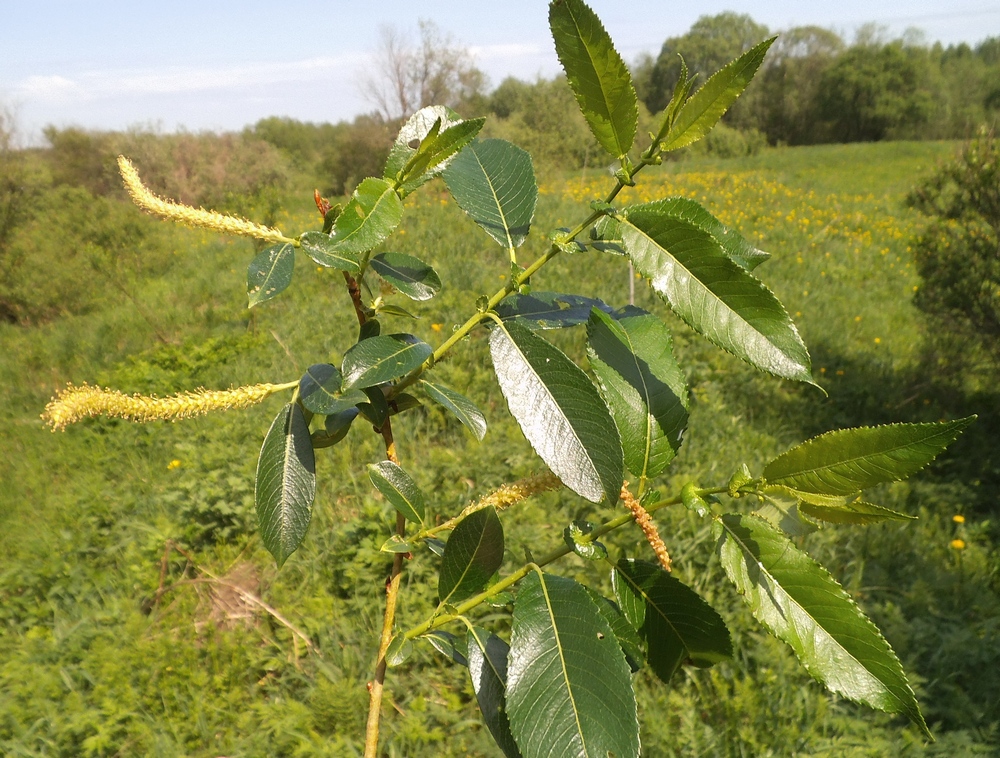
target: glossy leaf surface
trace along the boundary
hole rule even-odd
[[[517,421],[528,441],[546,464],[567,487],[592,502],[599,502],[606,497],[610,505],[616,503],[621,489],[624,468],[620,438],[613,419],[596,388],[584,372],[559,350],[515,321],[493,329],[490,338],[490,349],[495,372],[511,413]]]
[[[477,701],[488,729],[506,758],[521,758],[521,754],[511,733],[506,708],[506,688],[509,646],[502,639],[480,627],[473,627],[467,634],[468,666]]]
[[[421,380],[421,384],[429,396],[436,402],[451,412],[480,442],[484,437],[487,430],[487,423],[484,415],[473,402],[463,395],[445,386]]]
[[[717,519],[714,526],[721,563],[756,618],[776,636],[789,644],[808,671],[832,691],[876,709],[891,713],[904,713],[928,735],[927,727],[897,657],[875,626],[858,608],[850,597],[826,570],[801,551],[786,537],[758,517],[730,514]]]
[[[597,15],[580,0],[557,0],[549,5],[549,21],[558,57],[588,125],[602,147],[614,157],[619,158],[627,154],[633,144],[637,128],[638,113],[637,98],[629,71]]]
[[[588,587],[585,588],[601,614],[610,625],[620,645],[632,672],[636,672],[645,664],[645,655],[642,642],[637,631],[627,619],[617,604]]]
[[[613,588],[622,612],[645,642],[647,662],[662,681],[668,682],[684,662],[688,661],[697,666],[710,666],[732,656],[732,646],[728,629],[719,614],[692,589],[673,577],[657,565],[643,561],[620,560],[612,575]]]
[[[402,201],[389,183],[382,179],[366,178],[355,190],[351,199],[335,222],[331,236],[337,253],[348,256],[361,256],[370,251],[388,237],[400,222],[403,211]]]
[[[433,105],[422,108],[412,115],[401,128],[390,150],[384,171],[384,177],[390,181],[401,181],[400,190],[403,195],[415,190],[444,170],[453,156],[441,159],[437,166],[421,159],[425,165],[422,171],[416,172],[415,158],[419,150],[423,149],[424,157],[430,157],[429,153],[433,142],[454,127],[464,124],[459,115],[449,108],[439,105]],[[467,142],[452,142],[453,138],[459,136],[459,132],[452,132],[442,143],[453,143],[459,149]],[[471,123],[469,128],[473,131],[472,137],[478,131],[482,124]],[[433,130],[437,123],[437,132],[433,138],[429,139]],[[414,160],[414,165],[406,168]],[[404,168],[407,175],[403,176]]]
[[[316,488],[315,459],[308,426],[299,405],[292,403],[285,406],[274,420],[263,442],[257,466],[255,485],[255,503],[261,540],[280,567],[301,543],[309,524]]]
[[[431,298],[441,289],[441,280],[433,268],[416,257],[407,254],[390,252],[377,254],[370,261],[371,268],[383,279],[412,300],[423,301]]]
[[[771,38],[758,44],[711,76],[681,107],[664,145],[664,150],[675,150],[697,141],[710,131],[752,80],[775,38]]]
[[[662,473],[679,449],[688,418],[686,381],[672,353],[670,332],[659,318],[638,308],[628,307],[614,318],[594,308],[588,324],[589,356],[592,369],[597,378],[621,436],[625,464],[634,475],[649,478]]]
[[[665,212],[676,217],[688,220],[712,235],[731,259],[747,271],[751,271],[771,257],[769,253],[760,250],[753,246],[737,231],[726,226],[697,202],[688,198],[677,196],[658,201],[658,206]]]
[[[836,506],[819,505],[803,502],[799,504],[799,510],[804,514],[814,519],[830,523],[839,524],[865,525],[892,520],[900,521],[915,520],[917,517],[897,512],[879,505],[858,500]]]
[[[371,481],[376,488],[393,506],[400,513],[409,521],[419,524],[423,523],[425,512],[425,496],[410,476],[396,463],[387,460],[374,464],[369,464],[368,468]]]
[[[275,297],[287,288],[292,279],[294,264],[294,246],[290,244],[279,244],[267,248],[258,254],[248,266],[247,281],[248,307],[252,307]]]
[[[734,262],[710,233],[690,221],[672,216],[659,201],[629,208],[620,225],[626,250],[637,271],[649,280],[653,288],[683,320],[713,343],[762,370],[784,378],[812,382],[809,355],[788,314],[772,293],[758,280]]]
[[[495,309],[503,320],[517,320],[530,328],[545,329],[563,328],[587,323],[592,308],[597,308],[610,313],[613,309],[601,300],[577,295],[549,292],[533,292],[529,294],[515,293],[503,299]]]
[[[359,265],[355,254],[349,252],[337,243],[327,234],[314,231],[309,231],[300,236],[300,242],[303,251],[318,264],[325,267],[356,273],[360,271]]]
[[[372,337],[357,343],[348,350],[343,359],[342,368],[345,389],[370,387],[397,379],[420,366],[434,352],[429,345],[408,334],[392,334]]]
[[[454,604],[470,597],[483,589],[502,563],[504,550],[504,537],[502,525],[494,507],[485,507],[466,516],[456,527],[447,541],[439,575],[438,594],[440,601]]]
[[[807,493],[834,495],[849,495],[878,484],[905,479],[928,464],[953,441],[976,417],[970,417],[941,423],[900,424],[839,430],[821,435],[796,446],[765,465],[763,475],[768,484],[780,485]]]
[[[454,159],[443,174],[444,181],[458,205],[491,237],[503,247],[513,249],[521,245],[527,237],[534,212],[538,191],[531,159],[527,152],[504,140],[490,139],[473,142]]]
[[[507,681],[507,709],[511,730],[525,758],[607,758],[610,752],[618,758],[635,758],[639,753],[638,723],[630,670],[614,633],[583,586],[568,578],[532,572],[520,585],[514,606]]]
[[[340,370],[330,364],[315,364],[307,369],[299,383],[299,398],[306,409],[316,414],[332,416],[348,410],[360,402],[364,402],[367,398],[362,392],[355,390],[342,393],[342,376]]]

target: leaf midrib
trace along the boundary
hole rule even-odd
[[[716,518],[738,546],[745,557],[753,561],[768,579],[771,586],[772,595],[775,588],[785,596],[813,622],[816,628],[822,630],[823,634],[841,650],[862,669],[891,697],[898,707],[897,713],[909,713],[907,705],[901,701],[894,691],[880,679],[837,639],[808,611],[783,586],[753,553],[743,540],[739,538],[724,520]],[[759,587],[759,582],[754,584]]]

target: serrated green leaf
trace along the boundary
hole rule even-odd
[[[367,178],[355,189],[351,199],[335,222],[331,235],[333,245],[331,250],[345,258],[363,256],[387,238],[398,225],[403,215],[402,202],[393,187],[383,179]]]
[[[357,273],[361,270],[355,254],[346,250],[328,235],[320,232],[310,231],[301,235],[299,240],[303,251],[307,253],[311,259],[321,266]]]
[[[403,633],[397,633],[391,640],[386,650],[385,657],[386,666],[393,667],[400,665],[406,661],[413,652],[413,646],[412,641],[406,638]]]
[[[789,379],[812,382],[810,356],[783,306],[762,283],[734,262],[710,233],[688,220],[675,217],[665,210],[661,201],[630,207],[620,225],[626,250],[637,271],[650,280],[651,286],[683,320],[713,343],[763,371]]]
[[[268,247],[258,254],[248,266],[247,279],[248,308],[274,298],[288,287],[292,279],[294,264],[294,246],[286,243]]]
[[[710,131],[752,80],[762,62],[767,51],[776,38],[770,38],[755,46],[711,76],[682,106],[664,142],[664,150],[675,150],[693,143]]]
[[[412,335],[404,334],[391,334],[371,337],[355,344],[346,352],[342,364],[345,390],[349,389],[370,387],[397,379],[417,368],[434,352],[432,348]]]
[[[612,308],[600,300],[583,296],[551,292],[533,292],[529,294],[514,293],[503,299],[495,308],[496,313],[505,321],[516,320],[533,329],[558,329],[587,323],[592,307],[611,313]]]
[[[255,481],[255,503],[261,540],[280,567],[298,547],[308,528],[316,488],[315,459],[308,426],[298,404],[290,403],[277,415],[264,439],[258,462]]]
[[[626,618],[617,604],[601,595],[592,589],[585,586],[585,588],[601,614],[609,624],[620,645],[632,672],[634,673],[641,669],[645,662],[645,657],[642,642],[636,630]]]
[[[419,149],[423,146],[425,153],[431,146],[432,140],[427,140],[436,124],[439,124],[436,136],[440,136],[442,132],[463,124],[462,119],[452,109],[438,105],[431,105],[421,109],[414,113],[401,128],[390,150],[384,171],[384,178],[391,182],[399,180],[407,166],[416,156]],[[402,196],[412,192],[442,172],[454,156],[443,159],[437,166],[432,166],[417,175],[411,167],[399,188]],[[476,133],[478,128],[472,127]]]
[[[358,390],[351,390],[342,393],[342,376],[338,368],[330,364],[314,364],[308,368],[299,383],[299,399],[307,410],[320,415],[333,416],[345,411],[366,400],[364,393]]]
[[[409,475],[396,463],[387,460],[374,464],[369,464],[368,468],[370,480],[376,488],[393,506],[401,514],[409,521],[419,524],[423,524],[425,512],[425,496]]]
[[[415,257],[406,253],[379,253],[371,259],[370,266],[379,276],[400,292],[413,300],[422,301],[432,298],[441,288],[441,280],[432,267]]]
[[[523,758],[511,733],[506,708],[506,688],[509,646],[502,639],[480,627],[474,627],[469,630],[467,637],[468,665],[473,686],[484,721],[498,746],[506,758]]]
[[[697,202],[688,198],[677,196],[658,201],[657,205],[662,211],[678,218],[686,219],[711,234],[721,246],[728,256],[741,267],[748,271],[753,271],[757,266],[771,258],[770,254],[756,248],[735,230],[726,226]]]
[[[491,237],[500,245],[511,250],[521,245],[527,237],[533,217],[538,192],[530,154],[503,139],[475,140],[455,157],[443,174],[443,178],[451,194],[460,207]]]
[[[639,753],[638,722],[629,666],[614,633],[583,586],[568,578],[532,572],[520,585],[514,606],[507,680],[507,712],[513,734],[525,758],[606,758],[610,753],[619,758],[635,758]]]
[[[588,324],[588,354],[592,368],[621,435],[625,464],[634,475],[648,479],[659,475],[675,456],[688,421],[686,380],[672,353],[670,332],[658,318],[638,308],[628,307],[613,317],[596,309],[592,311]]]
[[[622,612],[646,643],[646,661],[662,681],[667,683],[685,661],[697,666],[710,666],[732,656],[732,646],[728,629],[719,614],[693,590],[656,565],[647,561],[620,560],[612,574],[613,589]]]
[[[835,506],[824,506],[803,502],[799,504],[799,510],[812,518],[830,523],[839,524],[866,525],[891,520],[905,521],[914,520],[918,517],[897,512],[878,505],[861,501],[856,501]]]
[[[509,322],[492,330],[490,337],[490,349],[495,372],[511,413],[529,442],[548,467],[567,487],[591,502],[599,502],[605,497],[612,506],[618,500],[623,480],[624,467],[619,434],[611,415],[596,388],[583,371],[559,350],[516,322]]]
[[[504,537],[502,525],[494,507],[487,507],[469,514],[457,525],[448,540],[442,560],[438,585],[438,595],[441,603],[457,603],[481,591],[502,563],[504,550]]]
[[[716,519],[714,529],[721,563],[756,618],[776,636],[789,644],[808,672],[833,691],[850,699],[889,713],[904,713],[929,736],[929,731],[897,657],[877,628],[858,608],[850,597],[826,570],[801,551],[786,537],[758,517],[729,514]]]
[[[398,179],[401,187],[405,192],[411,192],[431,178],[439,175],[447,166],[452,158],[478,134],[485,122],[485,118],[478,118],[457,123],[437,133],[431,132],[424,138],[415,154],[407,163]]]
[[[591,247],[598,251],[618,256],[625,256],[626,254],[623,244],[620,225],[617,219],[605,215],[590,229]]]
[[[878,484],[905,479],[929,463],[975,420],[974,416],[948,422],[936,423],[901,424],[840,430],[820,435],[793,448],[773,460],[764,467],[763,475],[768,484],[780,485],[804,492],[831,495],[850,495]]]
[[[614,157],[620,158],[626,155],[634,143],[638,118],[637,98],[629,71],[596,14],[580,0],[557,0],[549,5],[549,22],[558,57],[566,73],[568,82],[591,129],[601,146]]]
[[[459,393],[445,386],[421,380],[421,384],[429,396],[435,401],[451,412],[480,442],[484,437],[487,430],[487,423],[484,415],[472,401]]]

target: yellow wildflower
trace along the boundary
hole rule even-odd
[[[956,550],[962,550],[966,548],[966,543],[961,539],[955,539],[950,542],[950,547]]]
[[[167,466],[168,470],[174,470],[178,468],[182,465],[181,461],[177,459],[174,459],[169,462]]]
[[[954,523],[960,524],[964,524],[965,522],[965,518],[964,516],[960,514],[955,514],[952,519]]]

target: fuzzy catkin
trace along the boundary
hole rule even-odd
[[[46,406],[41,418],[54,431],[62,431],[70,424],[84,419],[101,415],[139,422],[158,420],[174,421],[208,413],[215,410],[242,409],[259,403],[281,388],[271,384],[260,384],[225,390],[199,390],[181,393],[163,398],[135,394],[127,395],[118,391],[84,384],[80,386],[69,385],[58,392]]]
[[[243,219],[200,208],[198,209],[158,197],[143,184],[135,167],[125,156],[118,156],[119,170],[126,188],[134,203],[140,208],[154,215],[179,222],[190,226],[206,228],[225,233],[250,237],[276,243],[296,244],[294,240],[286,237],[278,230]]]
[[[672,562],[664,542],[660,536],[651,516],[626,487],[622,486],[621,498],[627,510],[632,514],[635,521],[642,530],[648,542],[662,567],[669,573],[672,569]]]

